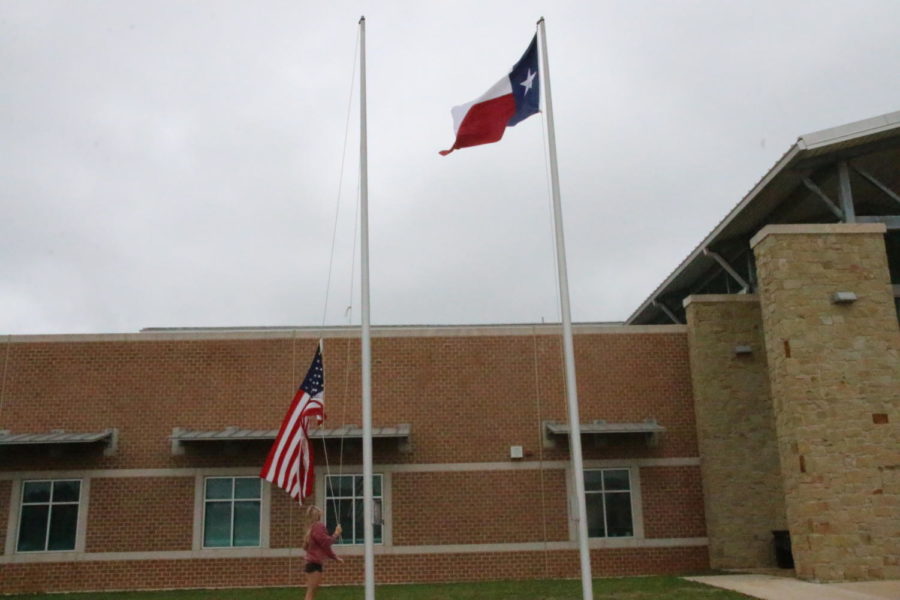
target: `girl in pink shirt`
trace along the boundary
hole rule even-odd
[[[305,572],[307,573],[307,588],[305,600],[314,600],[317,589],[323,577],[323,564],[326,559],[332,559],[343,562],[331,549],[332,544],[341,536],[342,528],[340,524],[336,526],[333,535],[329,535],[325,526],[322,522],[322,509],[312,505],[308,510],[308,514],[312,521],[304,538],[304,547],[306,554]]]

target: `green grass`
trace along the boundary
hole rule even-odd
[[[379,600],[581,600],[581,588],[579,580],[536,580],[532,581],[494,582],[416,585],[380,585],[375,592]],[[594,579],[593,587],[595,600],[658,600],[662,599],[685,600],[732,600],[747,599],[744,595],[691,582],[675,577],[653,577]],[[3,600],[255,600],[299,600],[303,597],[299,588],[266,588],[261,589],[187,590],[183,591],[147,592],[82,593],[59,595],[26,595],[2,596]],[[321,587],[316,600],[356,600],[364,596],[360,586]]]

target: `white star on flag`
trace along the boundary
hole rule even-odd
[[[533,80],[537,73],[533,72],[529,69],[527,78],[519,84],[526,88],[525,93],[527,96],[528,91],[532,90]]]

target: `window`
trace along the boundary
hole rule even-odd
[[[628,469],[600,469],[584,471],[588,527],[588,537],[630,537],[634,535],[630,473]]]
[[[79,504],[81,492],[81,480],[46,480],[44,481],[25,481],[23,485],[17,547],[18,552],[61,551],[70,551],[75,549]]]
[[[260,545],[261,488],[259,477],[210,477],[205,479],[203,547],[254,547]]]
[[[359,475],[326,476],[325,496],[326,514],[326,526],[330,530],[338,523],[342,525],[343,532],[338,544],[364,544],[363,476]],[[373,538],[375,543],[382,543],[383,526],[381,517],[383,505],[382,475],[376,473],[373,477],[374,518]]]

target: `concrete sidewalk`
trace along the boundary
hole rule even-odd
[[[736,574],[711,576],[685,577],[688,580],[742,593],[752,597],[764,600],[900,600],[900,580],[859,582],[858,583],[822,584],[805,582],[793,578],[759,574]]]

